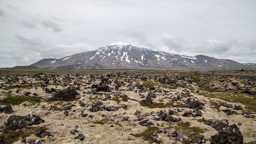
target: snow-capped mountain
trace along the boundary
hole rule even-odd
[[[157,51],[144,47],[123,43],[113,43],[101,48],[97,50],[85,52],[73,55],[58,59],[43,59],[31,65],[42,68],[65,69],[234,69],[245,68],[249,66],[230,60],[217,59],[215,58],[202,55],[192,56],[188,56],[173,54],[167,52]]]

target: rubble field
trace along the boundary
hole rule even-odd
[[[71,71],[50,73],[37,71],[29,73],[22,71],[19,73],[0,73],[0,144],[20,143],[37,144],[62,144],[67,143],[82,144],[146,144],[150,143],[165,144],[193,143],[220,144],[256,144],[256,71],[243,70],[221,71],[182,71],[160,70],[122,70],[118,71],[110,70],[103,71],[73,72]]]

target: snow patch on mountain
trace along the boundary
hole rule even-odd
[[[63,61],[67,60],[71,58],[71,56],[67,57],[66,57],[63,59],[61,60]]]

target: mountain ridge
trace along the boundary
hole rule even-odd
[[[156,51],[146,47],[140,46],[124,43],[112,43],[96,50],[88,51],[72,55],[57,59],[53,58],[39,60],[39,61],[30,65],[41,68],[62,69],[234,69],[249,68],[253,68],[253,65],[248,65],[239,63],[235,61],[227,59],[219,59],[203,55],[190,56],[182,55],[161,51]]]

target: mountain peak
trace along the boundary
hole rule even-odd
[[[133,44],[121,42],[115,42],[117,43],[112,43],[107,46],[124,46],[131,45]]]
[[[135,48],[149,50],[153,50],[145,46],[136,45],[128,43],[120,42],[115,42],[117,43],[112,43],[107,45],[105,48],[111,48],[118,49]]]

